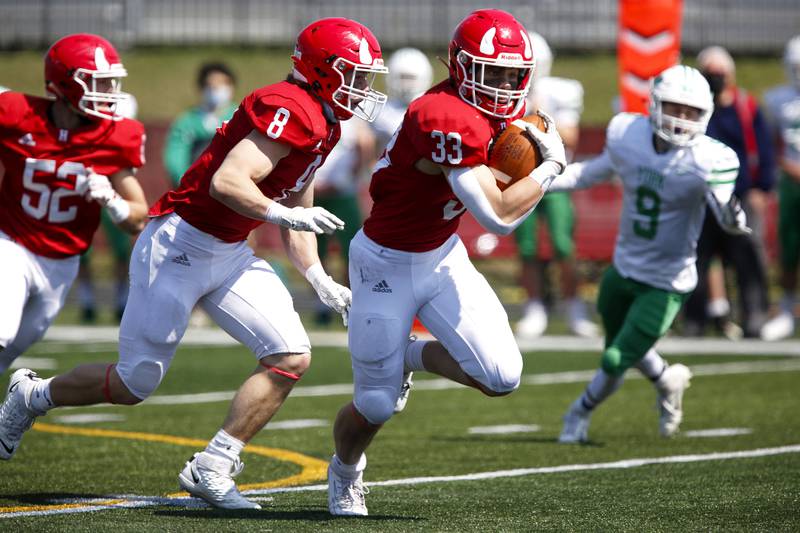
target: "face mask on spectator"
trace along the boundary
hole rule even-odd
[[[718,96],[723,90],[725,86],[725,75],[723,74],[704,72],[703,75],[706,79],[709,85],[715,100],[717,100]]]
[[[232,94],[232,88],[229,86],[220,86],[218,87],[206,87],[203,91],[203,102],[206,107],[213,110],[224,106],[231,102]]]

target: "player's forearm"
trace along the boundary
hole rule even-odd
[[[130,210],[127,218],[117,223],[118,226],[127,232],[135,234],[143,230],[144,226],[146,225],[148,213],[148,205],[144,202],[122,200],[127,203]]]
[[[566,191],[587,188],[595,184],[608,179],[614,174],[614,170],[607,153],[603,154],[595,158],[588,160],[569,164],[564,171],[554,179],[549,189],[552,191]]]
[[[220,168],[212,178],[209,192],[210,196],[242,216],[258,220],[264,220],[268,209],[272,201],[264,195],[253,181],[248,177]]]
[[[281,227],[281,238],[287,255],[294,266],[300,273],[305,274],[309,267],[320,262],[317,250],[316,234],[309,232],[300,232]]]

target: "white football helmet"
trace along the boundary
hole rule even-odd
[[[388,61],[387,85],[389,94],[394,98],[401,101],[407,105],[414,99],[422,95],[431,85],[433,74],[432,67],[427,57],[418,49],[407,47],[398,50],[392,54]]]
[[[785,49],[784,58],[784,66],[786,71],[786,75],[788,79],[794,86],[798,90],[800,90],[800,34],[788,41]]]
[[[650,81],[650,100],[649,109],[650,121],[655,132],[659,137],[676,146],[687,146],[693,144],[705,132],[714,107],[712,94],[708,82],[698,70],[684,65],[676,65],[665,70]],[[700,117],[696,120],[691,120],[664,114],[662,106],[664,102],[669,102],[687,105],[700,110]]]
[[[536,59],[536,66],[534,74],[534,82],[539,79],[550,76],[551,69],[553,61],[553,54],[551,49],[544,37],[535,32],[529,32],[529,35],[534,56]]]

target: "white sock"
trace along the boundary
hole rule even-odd
[[[54,403],[52,401],[50,391],[50,384],[53,378],[42,379],[35,382],[30,398],[30,407],[38,413],[43,414],[55,407]]]
[[[730,314],[731,310],[730,302],[725,298],[717,298],[708,302],[707,307],[707,311],[708,315],[712,318],[721,318],[726,316]]]
[[[667,362],[660,356],[655,349],[651,348],[645,355],[644,357],[637,362],[635,366],[640,370],[642,374],[653,382],[656,382],[661,376],[668,366]]]
[[[355,479],[366,468],[367,462],[366,455],[363,453],[357,463],[350,465],[344,463],[334,454],[331,461],[331,466],[336,474],[347,479]]]
[[[404,371],[425,371],[424,365],[422,359],[422,353],[425,346],[429,341],[412,340],[406,347],[404,358]]]
[[[245,443],[228,434],[224,429],[220,429],[207,446],[205,451],[213,455],[226,458],[232,461],[236,460],[244,447]]]
[[[608,374],[600,368],[598,370],[580,398],[580,402],[582,406],[587,412],[592,410],[617,390],[624,380],[623,376],[616,377]]]

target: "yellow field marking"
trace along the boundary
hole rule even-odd
[[[295,464],[301,467],[300,473],[275,480],[258,483],[245,484],[238,487],[242,490],[260,489],[298,485],[325,479],[328,464],[327,462],[296,452],[283,449],[252,445],[248,445],[243,451]],[[183,446],[205,448],[207,441],[190,438],[159,434],[90,428],[82,428],[62,426],[38,422],[33,426],[34,430],[47,433],[93,437],[123,439],[162,443]],[[37,511],[50,511],[92,506],[111,506],[124,503],[124,499],[112,499],[93,502],[9,507],[0,507],[0,514]],[[165,495],[169,498],[188,497],[187,492],[177,492]]]

